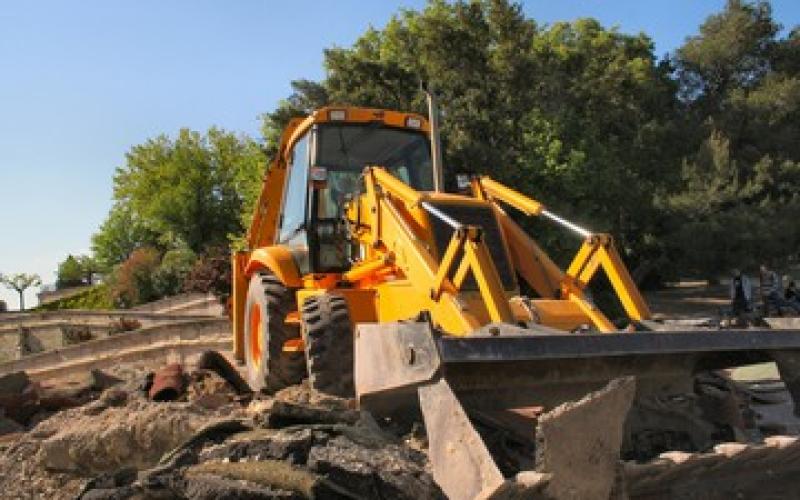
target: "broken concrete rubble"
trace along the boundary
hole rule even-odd
[[[187,409],[185,404],[150,404],[142,402],[133,402],[129,406],[120,408],[109,408],[97,415],[86,415],[81,412],[76,412],[71,425],[61,429],[43,442],[39,458],[40,465],[49,470],[77,472],[82,474],[108,472],[124,467],[146,468],[156,464],[163,454],[185,441],[204,425],[204,415]]]
[[[615,380],[599,391],[589,394],[577,402],[564,404],[541,416],[537,426],[537,471],[553,474],[546,488],[546,495],[559,499],[576,498],[609,499],[614,489],[624,429],[624,421],[633,400],[636,388],[635,380],[631,377]]]
[[[35,388],[37,413],[23,426],[17,423],[8,439],[0,439],[0,488],[6,497],[101,498],[441,498],[442,493],[430,475],[425,430],[418,425],[392,420],[375,421],[369,413],[356,410],[352,400],[324,397],[302,384],[286,388],[271,397],[238,389],[214,364],[185,370],[186,389],[175,402],[153,402],[138,387],[152,367],[116,371],[125,380],[97,372],[75,380],[34,384],[23,373],[7,379],[0,388]],[[800,477],[797,441],[786,437],[768,438],[764,445],[728,442],[708,449],[708,454],[696,450],[666,454],[642,464],[620,462],[611,451],[623,431],[605,425],[616,420],[632,390],[629,382],[622,380],[582,400],[539,414],[537,438],[529,448],[515,450],[536,458],[536,463],[509,462],[502,486],[485,498],[502,499],[608,498],[612,499],[699,498],[690,488],[678,485],[687,477],[707,493],[716,480],[732,484],[721,489],[730,497],[744,491],[756,499],[763,463],[780,484],[800,487],[794,477]],[[730,382],[715,379],[703,381],[696,394],[711,398],[702,404],[717,413],[716,426],[738,421],[727,414]],[[41,411],[39,394],[47,392],[64,396],[89,395],[90,402],[78,401],[82,406],[53,413]],[[786,400],[775,388],[763,393],[751,389],[747,396],[762,405],[779,406]],[[510,446],[510,436],[495,435],[499,448]],[[782,463],[762,450],[779,450],[786,461]]]
[[[0,407],[3,411],[4,416],[20,424],[25,425],[28,421],[38,410],[38,394],[35,386],[31,381],[25,372],[16,372],[0,376]]]
[[[32,426],[46,418],[51,414],[65,409],[81,406],[95,399],[100,392],[121,382],[122,381],[97,370],[93,370],[86,375],[76,380],[63,381],[57,384],[32,382],[25,372],[18,372],[5,375],[0,378],[0,409],[4,416],[23,426]]]
[[[109,488],[109,481],[95,480],[87,486],[82,498],[129,498],[139,495],[145,496],[160,491],[180,497],[201,498],[319,498],[442,498],[442,494],[425,469],[426,461],[424,454],[407,448],[379,429],[369,415],[346,410],[329,401],[327,407],[311,406],[300,412],[297,403],[280,402],[271,406],[280,416],[274,420],[263,416],[248,424],[246,420],[223,421],[200,430],[190,439],[164,457],[158,465],[123,484],[117,481]],[[327,423],[298,423],[297,418],[307,418],[310,414]]]

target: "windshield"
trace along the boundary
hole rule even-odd
[[[378,123],[373,124],[324,124],[319,127],[319,139],[316,163],[330,170],[347,170],[359,173],[367,166],[381,166],[386,168],[394,175],[415,189],[422,191],[433,190],[433,174],[429,144],[426,134],[419,132],[385,127]]]

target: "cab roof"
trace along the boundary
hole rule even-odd
[[[428,121],[421,114],[373,108],[338,106],[327,106],[317,109],[305,118],[296,118],[291,120],[284,135],[285,143],[281,144],[281,150],[285,152],[307,131],[315,124],[328,123],[369,123],[380,122],[387,126],[423,132],[427,134],[431,131]],[[416,122],[420,126],[413,126]]]

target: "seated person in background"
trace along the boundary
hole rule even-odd
[[[730,285],[730,295],[732,312],[734,316],[739,316],[747,312],[751,311],[752,297],[752,291],[750,279],[739,270],[735,268]]]
[[[790,308],[800,315],[800,302],[787,301],[784,297],[781,278],[773,271],[768,268],[766,264],[762,264],[760,269],[761,273],[760,279],[762,300],[764,304],[764,315],[768,316],[771,308],[774,308],[780,316],[782,308]]]
[[[788,284],[784,294],[784,298],[788,301],[800,304],[800,289],[798,289],[795,281],[790,279],[792,278],[788,276],[784,278]]]

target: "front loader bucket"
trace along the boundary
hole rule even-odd
[[[675,394],[692,391],[693,375],[702,372],[774,360],[798,410],[800,399],[800,330],[762,330],[562,334],[549,329],[531,330],[503,324],[489,325],[467,337],[440,336],[425,322],[401,322],[388,324],[361,324],[356,328],[355,359],[356,388],[359,405],[379,414],[392,414],[404,408],[419,407],[425,421],[434,476],[449,498],[512,497],[545,488],[552,498],[558,491],[575,498],[608,498],[614,485],[614,470],[607,470],[616,466],[626,416],[634,398],[652,394]],[[510,433],[526,434],[536,445],[536,456],[529,459],[535,470],[505,478],[473,423],[485,421],[507,426]],[[593,477],[582,486],[567,471]],[[525,418],[525,409],[540,408],[535,418]],[[558,442],[558,436],[574,436],[568,444]],[[541,446],[543,439],[555,440],[555,446]]]

